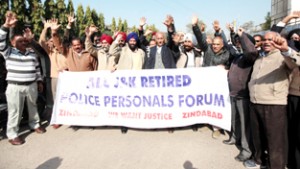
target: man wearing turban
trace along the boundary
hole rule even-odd
[[[100,38],[101,47],[98,49],[96,49],[91,41],[91,36],[93,33],[98,31],[96,27],[92,26],[91,26],[86,29],[86,34],[85,47],[88,52],[92,55],[98,58],[98,63],[97,70],[112,70],[114,65],[115,65],[115,60],[114,53],[117,51],[113,49],[111,51],[110,49],[111,45],[113,41],[112,37],[106,34],[102,34],[102,35]]]

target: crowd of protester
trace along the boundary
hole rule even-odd
[[[34,36],[30,29],[26,28],[22,34],[12,31],[17,23],[17,16],[13,12],[7,11],[5,22],[0,29],[1,79],[0,98],[1,102],[7,102],[7,110],[8,114],[6,130],[8,141],[13,145],[20,145],[25,142],[18,134],[25,101],[28,109],[28,125],[34,131],[41,134],[47,132],[40,124],[40,117],[37,106],[38,93],[52,86],[46,94],[51,96],[46,99],[51,99],[50,103],[55,100],[58,76],[60,71],[96,71],[107,70],[111,71],[126,70],[159,69],[168,69],[219,66],[227,70],[232,112],[230,138],[223,141],[224,144],[237,146],[241,152],[233,159],[243,163],[246,168],[295,169],[300,167],[300,53],[300,29],[295,29],[285,35],[281,32],[291,19],[300,19],[300,11],[292,12],[263,35],[258,34],[251,36],[242,28],[236,29],[228,23],[227,27],[230,32],[230,40],[227,39],[218,21],[213,22],[215,33],[213,37],[209,37],[205,32],[205,24],[199,25],[199,19],[195,15],[191,20],[193,33],[187,33],[176,31],[173,16],[167,16],[164,22],[168,33],[145,30],[146,18],[142,17],[140,20],[138,33],[115,32],[113,36],[99,33],[97,27],[90,25],[85,29],[85,37],[73,37],[72,32],[75,19],[74,15],[68,15],[68,24],[66,28],[62,28],[57,19],[48,20],[44,22],[44,28],[37,43],[34,39]],[[213,130],[212,134],[213,138],[218,138],[222,130],[215,126],[210,126]],[[44,81],[45,72],[49,72],[51,79],[51,85]],[[64,29],[64,36],[59,35],[60,29]],[[128,128],[122,127],[122,133],[126,133]],[[192,129],[196,131],[199,125],[193,125]],[[47,108],[51,110],[52,104],[46,104]],[[54,124],[53,128],[59,128],[60,124]],[[49,30],[51,35],[46,37]],[[174,128],[168,131],[173,132]],[[50,61],[45,61],[46,57]]]

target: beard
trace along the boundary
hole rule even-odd
[[[109,51],[109,47],[101,47],[101,48],[104,52],[108,52]]]
[[[137,45],[130,44],[128,45],[131,50],[131,51],[135,51],[137,49]]]
[[[194,47],[188,46],[184,46],[184,48],[186,52],[190,52],[193,48]]]

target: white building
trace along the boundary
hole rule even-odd
[[[300,0],[272,0],[271,15],[272,23],[271,23],[272,25],[277,23],[283,19],[283,18],[289,14],[294,11],[300,11]],[[290,25],[300,24],[300,19],[295,20],[294,18],[289,24]]]

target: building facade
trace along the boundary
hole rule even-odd
[[[300,11],[300,0],[272,0],[271,12],[272,24],[276,24],[280,21],[286,16],[289,14],[294,11]],[[292,20],[289,24],[290,26],[295,25],[299,25],[300,23],[300,19],[296,19],[298,20]]]

